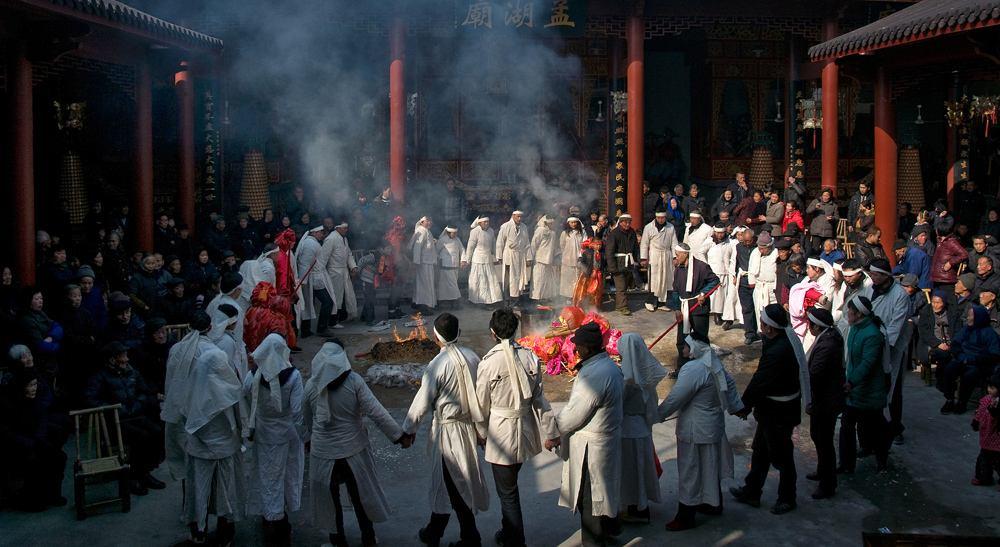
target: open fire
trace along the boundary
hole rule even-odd
[[[392,333],[394,338],[397,343],[402,343],[411,340],[417,340],[428,339],[428,337],[421,312],[418,312],[410,318],[415,325],[407,337],[404,338],[399,335],[397,327],[394,323]]]
[[[389,341],[378,341],[365,357],[383,363],[426,363],[438,354],[439,349],[436,343],[428,338],[425,322],[421,314],[417,313],[411,317],[412,330],[404,337],[400,335],[397,327],[394,323],[392,333],[393,339]]]

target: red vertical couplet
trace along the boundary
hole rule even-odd
[[[135,178],[132,195],[133,227],[134,240],[137,249],[153,251],[153,169],[152,104],[151,75],[148,61],[142,60],[136,65],[135,80]]]
[[[838,179],[838,103],[839,81],[839,68],[834,59],[827,59],[822,69],[822,113],[823,119],[821,153],[821,187],[833,189],[835,198]],[[836,19],[831,19],[826,22],[824,30],[824,41],[837,37],[838,32]]]
[[[178,211],[180,220],[188,225],[193,232],[196,228],[195,217],[195,112],[194,87],[190,68],[187,62],[181,62],[180,69],[176,72],[174,80],[179,110],[178,136],[179,148],[178,152],[179,168],[178,193]]]
[[[643,206],[642,185],[644,177],[644,19],[638,15],[629,16],[627,30],[627,47],[628,51],[627,72],[627,153],[628,157],[627,170],[627,210],[633,218],[633,226],[640,226],[643,218]]]
[[[406,96],[404,74],[405,39],[406,29],[401,19],[397,18],[393,22],[390,39],[390,51],[391,57],[389,73],[390,95],[390,146],[389,163],[390,185],[394,199],[400,202],[405,201],[406,163],[406,152],[405,148],[406,134],[405,122],[406,112]]]
[[[15,44],[9,60],[8,78],[13,152],[12,162],[12,186],[15,257],[15,274],[23,285],[33,285],[35,281],[35,196],[33,162],[33,120],[32,65],[26,56],[26,46],[22,41]]]
[[[898,218],[896,212],[897,188],[897,171],[898,151],[895,127],[895,111],[892,102],[890,77],[885,67],[878,67],[875,84],[875,100],[874,159],[875,223],[882,233],[882,242],[890,242],[895,240],[898,229]],[[890,261],[895,263],[895,256],[889,252]]]

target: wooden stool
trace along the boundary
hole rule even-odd
[[[836,231],[836,239],[840,240],[846,245],[848,242],[849,231],[848,233],[847,219],[842,218],[838,220]]]
[[[74,466],[74,478],[75,504],[77,520],[86,519],[87,509],[112,503],[121,502],[121,511],[125,513],[130,511],[131,505],[129,482],[130,468],[125,451],[118,414],[121,404],[117,404],[72,411],[69,414],[75,421],[77,457]],[[86,489],[88,485],[104,483],[118,481],[118,497],[86,503]],[[81,434],[81,415],[86,421],[86,451],[82,450]],[[112,438],[107,419],[110,412],[113,416],[115,438]]]

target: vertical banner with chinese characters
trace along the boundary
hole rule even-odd
[[[627,115],[625,109],[615,109],[612,127],[612,142],[610,158],[611,170],[610,185],[611,189],[610,198],[609,217],[613,214],[616,219],[627,211],[626,197],[627,193],[627,176],[626,161],[627,139],[626,123]]]
[[[587,0],[456,0],[456,23],[465,30],[486,31],[494,29],[506,28],[550,34],[555,33],[563,35],[581,36],[585,31]]]

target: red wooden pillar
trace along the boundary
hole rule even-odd
[[[178,154],[179,166],[178,189],[178,214],[180,221],[186,223],[192,232],[196,230],[195,213],[195,142],[194,138],[195,126],[195,112],[194,89],[190,68],[187,62],[181,62],[180,68],[175,74],[174,80],[179,110],[179,149]]]
[[[405,147],[406,131],[405,127],[406,105],[406,96],[404,76],[404,62],[406,29],[401,18],[395,18],[392,25],[390,40],[390,52],[391,58],[389,72],[390,98],[390,134],[389,175],[391,191],[394,199],[401,202],[405,200],[406,166],[406,152]]]
[[[875,85],[874,173],[875,211],[875,223],[882,233],[883,243],[894,241],[898,230],[898,218],[896,212],[897,190],[897,172],[898,150],[895,131],[895,113],[891,95],[891,81],[886,69],[880,66],[877,70]],[[895,263],[895,255],[888,253],[891,262]]]
[[[823,188],[833,188],[835,198],[838,179],[837,169],[839,157],[838,152],[838,110],[839,68],[835,60],[829,59],[824,62],[822,70],[822,112],[823,118],[821,154],[821,184]],[[826,21],[824,32],[824,41],[837,37],[838,32],[836,19],[830,19]]]
[[[135,78],[135,104],[136,108],[135,129],[135,180],[132,197],[134,246],[138,250],[153,251],[153,176],[152,109],[151,75],[148,61],[142,60],[136,65]]]
[[[627,30],[627,47],[628,51],[627,72],[627,153],[628,159],[627,168],[627,210],[633,218],[633,226],[641,226],[643,215],[643,202],[642,185],[644,177],[644,18],[639,15],[629,16]]]
[[[12,205],[15,260],[15,273],[19,282],[26,286],[35,284],[35,266],[36,262],[35,243],[35,190],[34,186],[32,64],[26,57],[26,45],[22,42],[13,43],[8,70],[8,89],[10,102],[13,155],[11,159],[12,167]]]

